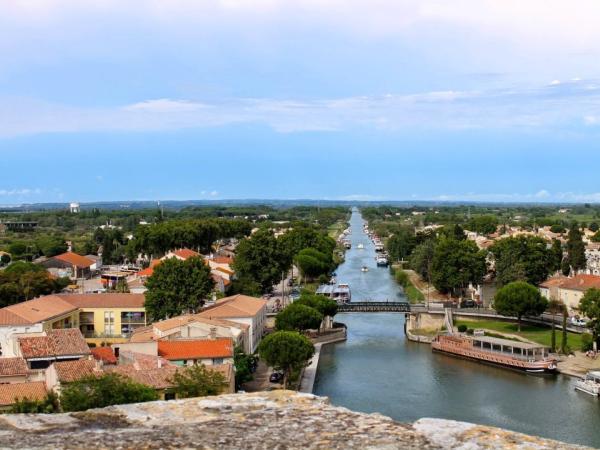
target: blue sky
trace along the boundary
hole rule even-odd
[[[600,165],[600,3],[593,0],[560,1],[556,0],[332,0],[112,1],[39,0],[6,2],[0,8],[0,204],[31,202],[118,200],[262,198],[600,202],[597,169]]]

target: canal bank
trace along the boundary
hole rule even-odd
[[[409,341],[404,334],[404,313],[343,313],[336,316],[336,320],[347,324],[347,342],[321,347],[314,385],[315,394],[329,397],[333,404],[364,412],[378,412],[403,422],[412,422],[422,417],[435,417],[484,424],[570,442],[600,447],[600,402],[596,398],[574,391],[574,379],[566,377],[545,377],[533,376],[462,360],[441,354],[432,354],[430,347]],[[352,233],[352,249],[346,253],[346,262],[337,270],[337,280],[351,284],[353,300],[369,300],[402,299],[399,289],[386,269],[375,267],[374,250],[370,241],[362,232],[362,219],[355,211],[351,219]],[[359,270],[364,264],[371,265],[369,272],[363,273]],[[361,250],[355,247],[362,242],[365,248]]]

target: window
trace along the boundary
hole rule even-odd
[[[104,314],[104,333],[107,335],[114,335],[114,311],[105,311]]]
[[[168,401],[171,400],[175,400],[176,398],[176,394],[173,392],[166,392],[164,395],[164,400]]]
[[[212,362],[213,362],[214,365],[219,365],[223,364],[223,358],[213,358]]]

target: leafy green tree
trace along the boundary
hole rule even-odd
[[[480,234],[485,235],[493,234],[496,230],[498,225],[498,220],[496,216],[489,215],[480,216],[474,217],[470,220],[467,226],[469,230],[474,231]]]
[[[534,236],[516,236],[502,239],[496,242],[490,249],[495,258],[496,277],[498,284],[502,286],[515,281],[526,281],[531,284],[537,285],[546,279],[551,269],[555,268],[556,260],[552,257],[554,256],[547,247],[547,243],[544,239]]]
[[[518,331],[521,331],[521,320],[524,315],[537,316],[543,313],[547,309],[548,301],[540,293],[536,287],[522,281],[517,281],[508,284],[499,289],[496,294],[494,300],[494,307],[499,314],[517,317],[518,323]]]
[[[555,272],[561,269],[562,265],[563,255],[562,243],[557,239],[553,239],[552,244],[550,251],[550,261],[548,267],[550,273]]]
[[[433,239],[426,239],[414,249],[409,261],[411,268],[420,275],[423,279],[430,280],[432,263],[434,255],[435,245],[436,241]]]
[[[65,412],[76,411],[83,411],[94,408],[100,408],[112,405],[134,403],[152,401],[158,399],[158,395],[154,389],[148,386],[134,382],[122,376],[113,373],[109,373],[98,377],[94,376],[90,376],[66,385],[62,389],[60,399],[61,406]]]
[[[179,315],[185,312],[198,310],[204,304],[204,300],[211,292],[214,287],[214,282],[211,276],[210,269],[200,257],[193,257],[184,261],[173,258],[166,259],[154,268],[153,275],[149,277],[146,283],[147,288],[145,306],[148,315],[155,321]]]
[[[555,351],[557,347],[556,346],[556,331],[555,316],[564,312],[565,306],[561,301],[554,299],[549,299],[547,310],[552,314],[553,318],[552,326],[551,343],[551,351]]]
[[[269,292],[272,288],[274,284],[281,280],[282,274],[288,270],[291,265],[291,260],[287,252],[282,249],[274,235],[270,230],[259,230],[249,238],[242,240],[238,245],[236,251],[236,256],[233,266],[238,278],[246,283],[253,282],[257,283],[260,288],[261,292]]]
[[[595,233],[598,232],[599,228],[600,228],[597,222],[593,222],[588,226],[589,230]]]
[[[561,234],[565,232],[566,230],[564,226],[560,224],[554,224],[550,227],[550,231],[553,233]]]
[[[0,257],[0,266],[8,265],[10,263],[11,259],[10,255],[8,254],[2,254]]]
[[[561,348],[561,353],[566,354],[570,353],[570,350],[568,344],[567,323],[568,313],[566,309],[566,307],[563,311],[562,332]]]
[[[283,381],[283,387],[287,389],[288,381],[293,372],[302,369],[307,363],[314,353],[314,346],[309,339],[297,332],[293,331],[277,331],[266,336],[260,343],[258,350],[260,357],[275,369],[283,371],[284,376]]]
[[[303,291],[301,294],[299,299],[294,302],[294,304],[303,305],[313,308],[324,316],[332,317],[336,314],[338,309],[338,305],[335,301],[324,296],[323,295],[313,294],[307,291]]]
[[[222,374],[214,370],[208,368],[202,364],[197,364],[177,370],[172,381],[174,385],[174,390],[179,398],[201,397],[206,396],[217,395],[221,393],[227,385],[225,378]]]
[[[66,252],[68,248],[66,243],[64,237],[60,236],[51,236],[47,235],[39,238],[35,242],[36,246],[41,252],[44,256],[49,257],[55,256]]]
[[[569,231],[568,235],[566,249],[567,247],[567,254],[566,261],[570,269],[577,271],[585,268],[586,266],[585,245],[583,241],[581,232],[577,224],[573,223]]]
[[[411,255],[417,244],[414,230],[408,227],[401,226],[397,229],[389,239],[387,242],[387,250],[391,258],[396,261],[405,260]]]
[[[594,340],[597,344],[600,333],[600,289],[595,288],[591,288],[586,291],[579,304],[579,311],[590,320],[586,325],[591,329]]]
[[[301,222],[299,223],[294,223],[293,228],[282,235],[278,240],[280,247],[287,255],[290,260],[300,253],[304,249],[311,248],[325,255],[330,259],[333,251],[336,245],[335,241],[319,228]]]
[[[275,328],[278,330],[285,330],[289,331],[293,330],[298,331],[302,331],[319,328],[323,319],[323,315],[314,308],[301,304],[295,302],[287,307],[277,314],[275,321]]]
[[[44,414],[56,413],[60,411],[59,399],[56,393],[52,391],[50,391],[43,400],[32,400],[25,398],[18,399],[16,403],[10,408],[10,413]]]
[[[295,262],[303,276],[311,280],[323,275],[327,275],[331,270],[333,265],[332,254],[325,254],[313,248],[307,248],[300,251],[294,258]]]
[[[475,243],[469,240],[458,240],[442,236],[435,246],[431,267],[431,279],[436,289],[443,293],[454,293],[464,290],[470,283],[475,284],[480,284],[486,272],[485,254],[479,251]]]
[[[253,378],[252,370],[252,366],[256,364],[256,357],[253,355],[246,354],[240,346],[236,346],[234,350],[234,359],[235,373],[236,387],[240,387],[242,384],[252,380]]]

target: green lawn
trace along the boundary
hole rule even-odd
[[[517,332],[517,323],[479,319],[474,320],[463,318],[458,319],[454,321],[456,326],[463,324],[469,328],[478,329],[486,329],[502,333],[513,334],[549,347],[551,343],[551,328],[527,324],[522,324],[521,328],[521,332]],[[568,332],[568,346],[573,350],[581,350],[581,335],[579,334]],[[556,344],[560,345],[562,337],[562,331],[557,327],[556,336]]]
[[[409,283],[404,290],[404,292],[408,299],[410,303],[420,303],[424,302],[425,299],[423,293],[416,288],[413,284],[409,282]]]
[[[339,221],[329,226],[327,231],[329,236],[334,239],[337,239],[338,237],[348,225],[347,222],[343,221]]]

